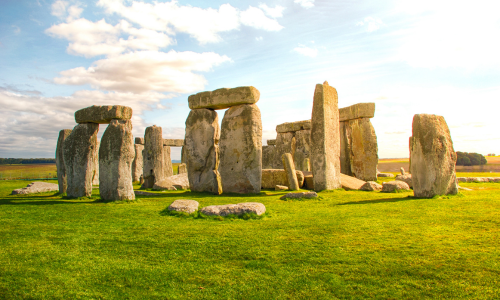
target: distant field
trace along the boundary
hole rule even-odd
[[[492,157],[486,157],[488,162],[486,165],[476,166],[457,166],[456,169],[457,172],[465,172],[488,173],[500,173],[500,156],[496,156]],[[408,171],[409,167],[409,158],[397,158],[395,159],[379,159],[379,163],[378,167],[379,171],[384,172],[399,172],[401,167]]]
[[[57,176],[56,164],[18,164],[16,165],[0,165],[0,180],[9,179],[24,179],[47,178],[56,178]]]

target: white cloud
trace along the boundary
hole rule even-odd
[[[51,14],[61,19],[65,18],[69,21],[78,18],[83,11],[83,9],[81,8],[79,3],[70,6],[70,2],[61,0],[55,0],[51,6]]]
[[[264,39],[262,38],[264,37],[260,36],[255,38],[257,42],[258,41],[262,41]]]
[[[276,20],[267,18],[261,9],[250,6],[247,10],[241,12],[240,15],[242,24],[258,29],[262,29],[268,31],[280,31],[283,27]]]
[[[308,47],[304,45],[299,45],[299,46],[293,49],[293,51],[305,56],[312,57],[316,57],[318,53],[318,51],[317,49]]]
[[[314,0],[294,0],[294,3],[296,3],[302,6],[302,7],[309,8],[314,7]]]
[[[207,80],[201,75],[193,72],[209,72],[213,67],[230,60],[227,56],[222,56],[213,52],[197,53],[188,51],[184,52],[177,52],[172,50],[167,53],[150,51],[142,51],[124,54],[96,61],[88,69],[81,67],[60,72],[62,76],[54,79],[57,84],[78,85],[90,84],[93,88],[126,92],[142,93],[148,91],[171,92],[187,93],[203,89]]]
[[[19,34],[21,32],[21,28],[15,25],[12,25],[14,33],[17,34]]]
[[[357,26],[361,26],[366,27],[366,31],[368,32],[372,32],[377,30],[380,29],[380,28],[383,23],[380,19],[378,19],[371,17],[366,17],[364,20],[357,23],[356,24]]]
[[[265,4],[259,4],[259,8],[261,8],[265,13],[267,15],[272,18],[276,18],[284,16],[283,15],[283,10],[286,8],[277,4],[274,8],[269,7]]]

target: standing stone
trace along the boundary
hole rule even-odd
[[[143,155],[143,175],[144,181],[143,188],[152,188],[155,183],[165,178],[165,171],[164,154],[162,132],[162,128],[158,126],[154,125],[153,126],[147,127],[145,131],[145,143]]]
[[[294,155],[293,153],[293,158],[295,165],[295,169],[303,171],[308,171],[308,164],[307,160],[309,159],[310,153],[310,140],[311,130],[301,130],[295,132],[295,142],[296,140]]]
[[[63,142],[63,150],[64,164],[66,168],[67,180],[67,197],[90,197],[92,194],[92,182],[95,156],[94,152],[97,145],[97,135],[99,127],[99,124],[95,123],[84,123],[76,125],[72,132]]]
[[[171,150],[170,146],[163,146],[163,150],[164,156],[163,154],[163,159],[165,163],[164,169],[165,173],[165,177],[168,177],[173,176],[173,168],[171,158]]]
[[[323,85],[317,84],[315,90],[311,122],[312,122],[311,135],[311,155],[314,186],[315,191],[339,189],[341,187],[340,176],[340,148],[339,125],[338,98],[336,89],[332,87],[325,81]]]
[[[180,165],[179,163],[178,170],[178,174],[187,174],[187,168],[185,163],[181,163]]]
[[[299,186],[298,181],[296,176],[296,172],[292,156],[290,153],[287,153],[283,154],[282,159],[283,164],[287,177],[288,184],[286,185],[288,186],[290,190],[299,190]]]
[[[457,194],[458,190],[458,186],[455,172],[456,156],[451,138],[449,129],[444,118],[441,116],[426,114],[416,114],[413,119],[413,124],[410,153],[411,161],[411,172],[413,188],[415,197],[424,197],[429,198],[436,195]]]
[[[216,194],[222,194],[222,187],[220,175],[218,170],[219,160],[219,147],[218,145],[220,136],[218,118],[217,112],[209,109],[193,109],[190,112],[186,121],[185,142],[183,153],[183,157],[186,161],[188,177],[191,191],[198,192],[210,192]]]
[[[93,174],[92,185],[94,186],[98,186],[100,185],[99,180],[99,155],[100,143],[101,142],[97,141],[96,146],[94,152],[94,159],[93,159],[95,163],[94,164]]]
[[[274,161],[273,168],[281,169],[282,167],[282,161],[281,159],[283,154],[287,153],[291,153],[293,158],[294,152],[295,154],[296,145],[295,132],[286,132],[277,134],[275,159]]]
[[[257,105],[253,104],[244,104],[239,106],[233,106],[226,111],[221,126],[220,155],[220,164],[219,171],[221,176],[223,191],[233,193],[258,193],[261,191],[262,149],[262,129],[261,114]]]
[[[184,145],[181,149],[181,163],[184,163],[185,165],[186,161],[185,150]]]
[[[346,123],[348,122],[341,122],[339,123],[340,145],[340,157],[341,173],[345,174],[349,176],[353,176],[351,169],[351,162],[350,160],[351,156],[349,142],[347,136],[347,128]]]
[[[132,183],[132,165],[135,155],[135,151],[132,130],[132,122],[129,120],[112,120],[108,126],[102,137],[99,152],[99,188],[101,199],[106,201],[129,200],[134,200],[135,196]]]
[[[262,146],[262,168],[265,169],[272,169],[274,165],[275,156],[276,152],[276,147],[273,145],[269,145],[265,146]]]
[[[347,139],[348,139],[350,159],[351,171],[354,177],[364,181],[377,181],[378,152],[377,139],[374,129],[369,119],[365,118],[357,119],[346,122]]]
[[[144,145],[142,144],[137,144],[137,142],[134,146],[135,150],[135,157],[132,164],[132,178],[133,182],[135,182],[140,181],[141,177],[143,174],[143,155]]]
[[[64,164],[63,153],[63,143],[66,138],[71,134],[72,130],[70,129],[62,129],[59,133],[57,144],[55,158],[56,156],[56,164],[58,181],[59,193],[66,193],[67,187],[67,179],[66,168]]]
[[[310,158],[306,158],[305,161],[305,167],[306,169],[302,171],[308,172],[312,171],[311,170]]]

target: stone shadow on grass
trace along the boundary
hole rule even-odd
[[[420,200],[425,200],[429,198],[417,198],[413,196],[405,196],[407,197],[397,198],[388,198],[376,199],[364,200],[354,201],[336,204],[339,205],[358,205],[369,204],[384,203],[399,202],[403,201]]]

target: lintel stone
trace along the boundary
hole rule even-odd
[[[163,139],[163,144],[164,146],[177,147],[183,147],[184,145],[184,139]]]
[[[212,109],[225,109],[234,106],[245,104],[254,104],[260,99],[260,93],[254,86],[243,86],[245,87],[227,88],[223,88],[212,91],[201,92],[188,97],[189,109],[196,109],[205,108]]]
[[[374,117],[375,109],[375,103],[360,103],[350,106],[342,108],[339,109],[339,121],[341,122],[355,119],[364,118],[372,118]]]
[[[144,138],[138,137],[136,137],[135,140],[135,144],[137,144],[144,145],[145,141]]]
[[[75,117],[76,123],[91,123],[106,124],[110,123],[112,119],[130,120],[132,116],[132,108],[130,107],[118,105],[110,106],[94,106],[96,105],[81,109],[75,112]]]
[[[301,130],[310,130],[311,128],[311,120],[303,120],[305,121],[289,122],[284,123],[276,126],[276,130],[278,133],[293,132]]]

